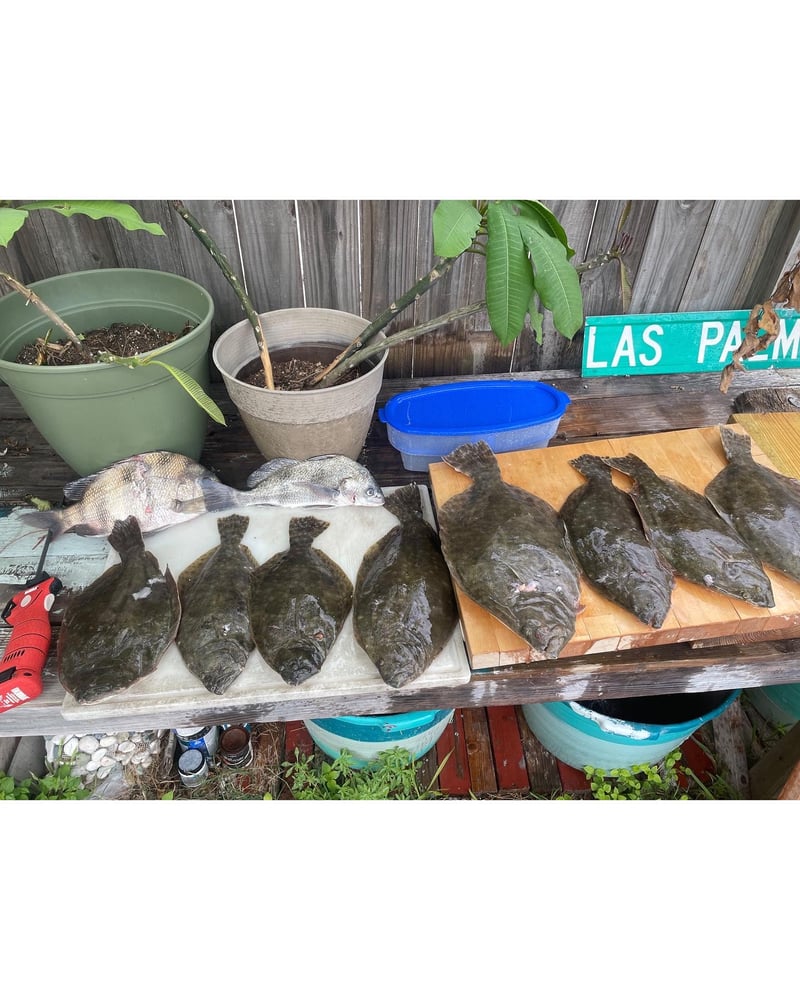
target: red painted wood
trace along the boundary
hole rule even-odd
[[[302,721],[294,721],[285,723],[285,744],[284,761],[294,762],[296,747],[302,755],[313,756],[316,748],[310,733]]]
[[[439,788],[442,793],[449,796],[468,797],[471,787],[470,774],[461,708],[455,709],[453,718],[443,732],[435,746],[437,764],[441,764],[449,752],[453,751],[439,774]]]
[[[515,790],[530,789],[529,781],[515,707],[511,706],[492,706],[487,708],[487,715],[498,787],[502,790]]]
[[[563,792],[585,792],[590,790],[590,783],[582,771],[568,765],[560,760],[557,760],[558,768],[562,786]]]
[[[694,738],[690,737],[680,745],[681,757],[678,766],[684,765],[690,769],[704,785],[709,783],[715,773],[715,763],[705,750]],[[689,779],[681,773],[679,780],[681,787],[686,788],[689,784]]]

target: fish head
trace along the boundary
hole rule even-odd
[[[384,504],[385,498],[381,489],[371,475],[364,469],[362,474],[348,475],[342,478],[338,485],[338,502],[342,505],[379,506]]]
[[[703,578],[707,585],[738,597],[758,607],[774,607],[775,602],[770,580],[757,564],[747,560],[728,559],[721,571],[713,575],[709,573]]]

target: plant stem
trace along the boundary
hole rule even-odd
[[[52,321],[56,325],[65,332],[68,338],[80,352],[81,356],[91,361],[91,357],[84,344],[67,323],[56,313],[33,291],[11,275],[5,272],[0,271],[0,276],[9,286],[22,295]]]
[[[478,312],[486,306],[484,300],[457,308],[447,313],[414,327],[396,333],[382,341],[373,343],[363,348],[352,355],[343,363],[344,371],[356,367],[372,356],[397,345],[432,331],[440,327]]]
[[[274,382],[271,361],[258,314],[239,279],[233,271],[227,259],[208,232],[188,210],[181,201],[172,201],[172,207],[191,229],[214,260],[233,289],[243,308],[254,332],[264,373],[265,385],[267,389],[274,389]]]
[[[394,301],[353,340],[334,360],[329,366],[309,381],[308,387],[326,387],[334,383],[343,371],[353,366],[344,363],[367,345],[372,338],[392,321],[397,315],[420,297],[449,272],[458,257],[440,259],[432,269],[401,296]]]

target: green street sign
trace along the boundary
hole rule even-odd
[[[749,310],[736,311],[621,315],[586,317],[584,329],[582,376],[640,375],[711,371],[720,371],[731,362],[734,353],[744,339],[743,331],[749,317]],[[781,324],[779,335],[769,347],[743,362],[745,369],[800,368],[800,315],[792,310],[776,310]]]

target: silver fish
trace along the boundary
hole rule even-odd
[[[145,548],[140,528],[134,516],[115,523],[108,540],[119,553],[120,562],[111,566],[68,604],[60,627],[56,653],[58,677],[63,686],[80,704],[91,704],[125,690],[140,679],[154,672],[177,632],[180,616],[180,605],[177,584],[168,568],[162,572],[155,556]]]
[[[353,600],[353,629],[356,640],[374,663],[383,680],[392,687],[399,688],[418,678],[430,665],[448,641],[458,620],[457,608],[451,578],[442,554],[437,534],[423,516],[418,486],[412,484],[400,488],[387,497],[385,506],[400,522],[372,545],[364,555],[357,574]]]
[[[34,526],[52,530],[54,538],[67,532],[83,535],[109,535],[116,521],[135,516],[143,535],[189,520],[206,511],[204,491],[208,486],[219,481],[215,475],[198,463],[180,454],[166,451],[153,451],[119,461],[100,471],[67,484],[63,492],[69,506],[22,514],[21,519]],[[181,511],[181,503],[191,498],[196,501],[194,509],[189,513]]]
[[[543,499],[502,479],[496,457],[484,441],[462,445],[443,458],[446,463],[474,480],[470,487],[447,500],[439,511],[439,529],[443,553],[453,577],[468,596],[519,635],[535,650],[547,658],[556,658],[575,631],[580,595],[580,575],[566,537],[566,529],[554,509]]]
[[[767,468],[753,458],[750,438],[723,425],[718,428],[728,464],[705,488],[705,495],[722,518],[737,531],[762,561],[796,580],[800,580],[800,481]]]
[[[773,607],[775,602],[770,581],[758,559],[740,536],[718,515],[709,501],[702,495],[675,480],[660,476],[636,455],[630,454],[622,458],[608,457],[603,459],[607,464],[631,477],[635,484],[631,494],[649,539],[678,575],[690,581],[761,607]]]
[[[252,573],[249,606],[254,639],[262,657],[288,684],[298,685],[320,671],[352,607],[353,587],[347,575],[326,553],[312,547],[313,540],[329,526],[327,522],[310,516],[291,519],[289,525],[289,548],[276,554]]]
[[[201,505],[205,509],[217,510],[255,505],[290,507],[379,506],[385,502],[382,490],[366,467],[343,455],[330,454],[299,460],[279,457],[265,463],[248,476],[245,491],[239,491],[220,483],[209,488],[202,497],[179,505],[178,509],[189,513]]]
[[[630,611],[645,624],[658,628],[662,625],[670,606],[674,579],[673,572],[647,538],[635,506],[629,495],[614,484],[609,466],[600,458],[590,454],[583,454],[569,463],[588,480],[567,497],[560,510],[575,555],[585,575],[596,588],[616,603]]]
[[[179,575],[178,584],[182,609],[180,625],[175,641],[187,667],[213,694],[223,694],[242,672],[255,645],[250,624],[248,605],[251,574],[258,564],[249,549],[241,543],[250,519],[237,513],[218,519],[219,545],[198,558]]]

